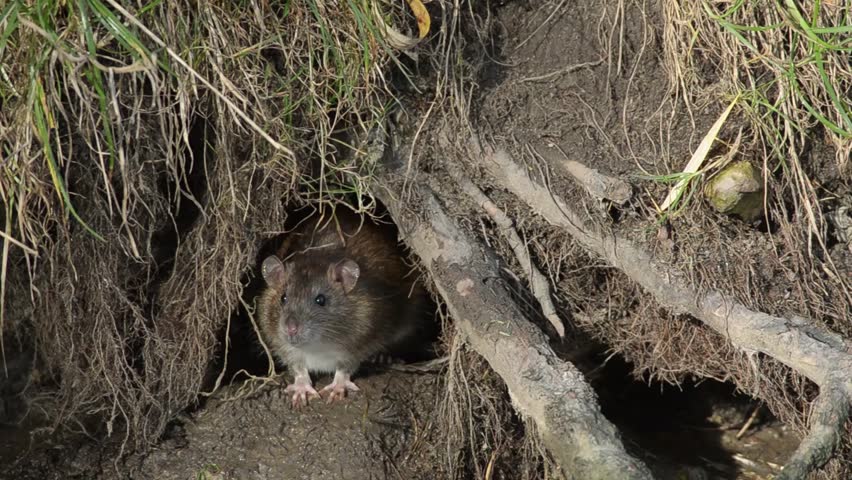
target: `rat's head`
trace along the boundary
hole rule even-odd
[[[339,342],[343,341],[347,334],[345,327],[349,320],[351,299],[347,297],[355,287],[360,275],[360,269],[357,263],[350,259],[333,260],[323,263],[298,257],[285,264],[275,255],[265,258],[262,267],[262,275],[268,287],[278,295],[277,308],[271,308],[269,317],[264,321],[278,323],[271,326],[281,340],[294,346],[305,345],[322,341]]]

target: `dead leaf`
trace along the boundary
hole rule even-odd
[[[409,5],[417,21],[420,39],[424,38],[429,31],[431,19],[428,12],[423,4],[420,0],[408,0]]]

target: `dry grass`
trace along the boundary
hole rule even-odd
[[[676,85],[689,106],[698,99],[717,98],[721,95],[742,97],[738,108],[749,124],[739,154],[744,157],[755,157],[762,166],[771,193],[767,195],[767,211],[779,224],[783,241],[798,257],[801,271],[821,273],[807,276],[819,285],[802,300],[831,297],[833,302],[852,303],[849,281],[827,255],[818,255],[825,260],[810,258],[814,249],[827,254],[828,228],[823,210],[833,204],[852,167],[852,67],[848,61],[852,48],[852,8],[840,2],[699,2],[665,2],[664,47],[671,84]],[[835,165],[821,163],[813,152],[826,142],[834,147]],[[852,322],[848,308],[818,314],[842,318],[842,323],[831,325],[847,333]]]
[[[852,102],[849,97],[852,75],[848,57],[852,49],[852,8],[835,1],[818,2],[695,2],[665,2],[666,51],[672,84],[681,86],[690,99],[703,94],[709,68],[716,75],[729,93],[741,93],[747,100],[742,109],[751,120],[756,138],[760,140],[772,162],[791,162],[786,167],[796,171],[789,154],[801,152],[813,127],[818,124],[825,128],[826,137],[836,147],[836,159],[841,168],[846,168],[852,153]]]
[[[259,244],[281,230],[287,203],[338,204],[369,212],[373,206],[364,187],[371,168],[344,155],[346,132],[365,132],[380,121],[394,102],[388,74],[407,75],[399,53],[387,45],[372,13],[361,2],[138,2],[41,0],[34,2],[7,1],[0,9],[0,176],[3,298],[32,298],[34,314],[0,309],[0,338],[10,338],[33,326],[41,379],[31,393],[57,425],[84,424],[88,430],[119,434],[135,448],[153,443],[173,416],[195,401],[217,349],[217,335],[240,302],[242,276],[253,267]],[[395,24],[403,7],[395,3],[384,20]]]
[[[847,335],[852,334],[852,289],[846,273],[835,265],[829,252],[831,228],[823,212],[837,207],[838,196],[848,185],[852,153],[852,67],[848,61],[852,48],[852,8],[840,2],[664,2],[664,49],[670,80],[689,107],[724,96],[741,98],[737,110],[746,119],[746,127],[728,154],[754,160],[762,167],[767,186],[766,212],[777,225],[773,250],[787,278],[796,278],[792,301],[808,315]],[[834,162],[826,162],[819,150],[827,143],[834,148]]]

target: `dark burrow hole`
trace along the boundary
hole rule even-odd
[[[566,342],[557,341],[555,331],[541,314],[540,308],[526,287],[514,278],[504,277],[509,292],[528,318],[550,336],[552,349],[562,358],[573,363],[584,375],[597,394],[602,413],[617,428],[628,451],[645,462],[653,471],[655,478],[670,479],[715,478],[765,478],[769,475],[776,475],[801,441],[791,429],[775,418],[763,403],[739,391],[733,384],[710,379],[690,378],[676,386],[653,379],[647,373],[639,380],[634,373],[636,367],[620,355],[613,354],[608,346],[592,338],[567,322]]]
[[[738,391],[733,384],[708,379],[690,379],[677,386],[654,381],[636,380],[632,373],[634,366],[619,356],[613,356],[600,349],[587,354],[578,363],[597,393],[602,412],[617,428],[628,451],[644,461],[653,471],[655,478],[670,479],[693,478],[724,479],[747,478],[766,478],[777,473],[801,441],[791,429],[776,419],[762,402]]]

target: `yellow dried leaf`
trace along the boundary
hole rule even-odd
[[[408,0],[409,5],[415,16],[418,25],[419,35],[420,39],[424,38],[429,31],[431,19],[428,12],[423,4],[420,0]]]
[[[704,137],[685,168],[682,173],[689,174],[697,172],[705,160],[718,134],[736,103],[739,102],[739,94],[727,107]],[[669,208],[681,194],[688,184],[688,179],[682,179],[673,187],[659,209],[662,212]]]

